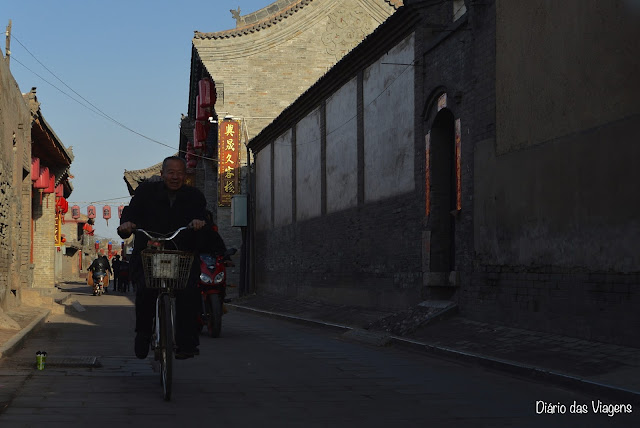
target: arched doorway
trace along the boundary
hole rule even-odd
[[[430,231],[430,269],[432,281],[430,285],[437,285],[444,286],[448,285],[449,272],[455,271],[455,216],[451,214],[456,212],[456,179],[455,156],[455,122],[453,113],[447,108],[441,108],[433,120],[430,131],[429,144],[430,191],[429,190],[430,208],[428,220],[428,227]]]

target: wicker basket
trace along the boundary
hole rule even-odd
[[[169,288],[178,289],[185,288],[190,275],[193,263],[194,257],[193,253],[181,251],[163,250],[156,251],[152,250],[145,250],[141,253],[146,286],[148,288]]]

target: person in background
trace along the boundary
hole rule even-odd
[[[107,257],[103,255],[104,256],[98,256],[91,264],[87,269],[91,274],[94,272],[103,272],[107,274],[104,285],[104,292],[107,293],[108,291],[109,277],[109,273],[113,274],[112,273],[111,267]]]
[[[127,293],[130,289],[129,270],[129,262],[124,255],[120,263],[120,273],[119,282],[122,288],[123,288],[123,292]]]
[[[114,290],[117,291],[122,291],[122,285],[119,280],[120,274],[120,267],[121,265],[120,256],[116,254],[113,259],[111,264],[113,272],[113,282]]]

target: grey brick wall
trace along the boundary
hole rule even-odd
[[[419,301],[422,283],[420,230],[422,218],[415,213],[421,212],[419,199],[414,192],[375,203],[346,210],[261,233],[256,236],[256,287],[262,292],[318,298],[329,302],[351,304],[367,307],[379,307],[396,308],[403,307],[407,301]]]
[[[34,271],[33,286],[39,288],[54,287],[55,283],[54,273],[55,239],[55,194],[43,194],[42,204],[39,203],[39,196],[36,192],[33,199],[34,229],[33,237],[34,247],[33,253],[34,263],[38,266]]]
[[[7,62],[0,56],[0,311],[19,305],[18,294],[11,291],[30,284],[29,270],[30,228],[30,197],[31,181],[29,176],[31,157],[31,118],[30,111],[11,73]]]

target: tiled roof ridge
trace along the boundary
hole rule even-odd
[[[209,33],[195,32],[194,38],[201,39],[218,39],[235,37],[255,32],[267,28],[288,17],[313,1],[314,0],[296,0],[295,2],[280,8],[277,12],[272,14],[260,21],[252,23],[232,29]],[[244,16],[244,18],[258,13],[263,10],[273,6],[272,5],[260,10]]]
[[[278,5],[280,2],[276,2],[264,8],[252,13],[242,16],[244,22],[251,21],[251,24],[242,25],[233,29],[207,33],[196,31],[194,33],[194,38],[199,39],[219,39],[236,37],[256,32],[274,25],[298,11],[314,0],[288,0],[290,3],[285,5]],[[250,18],[256,18],[263,11],[278,7],[280,9],[263,19],[256,21]],[[397,9],[403,5],[403,0],[384,0]],[[285,3],[287,0],[280,0]]]

